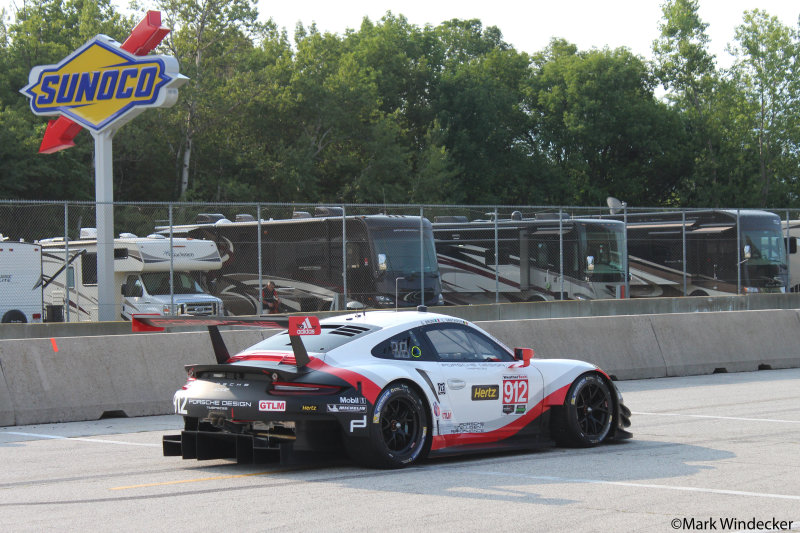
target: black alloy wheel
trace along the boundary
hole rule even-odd
[[[573,383],[566,397],[562,415],[554,421],[553,436],[558,445],[584,447],[594,446],[604,441],[610,434],[614,416],[614,405],[610,390],[602,377],[594,373],[589,373],[581,376]]]

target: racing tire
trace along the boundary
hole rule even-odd
[[[588,373],[582,375],[574,381],[568,392],[559,416],[554,420],[553,437],[559,446],[576,447],[590,447],[601,443],[610,436],[614,415],[614,405],[610,389],[602,377],[595,373]]]
[[[27,323],[27,319],[24,313],[18,310],[13,310],[6,312],[2,319],[2,323]]]
[[[354,461],[362,465],[370,467],[392,469],[406,467],[426,457],[431,443],[431,432],[428,412],[418,393],[406,384],[396,383],[384,389],[378,396],[371,414],[368,418],[368,438],[351,437],[346,439],[345,444],[349,454]]]

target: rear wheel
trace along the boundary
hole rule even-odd
[[[430,446],[430,431],[427,410],[419,395],[406,384],[394,384],[383,390],[378,396],[372,415],[368,420],[369,438],[348,438],[346,444],[350,455],[356,462],[368,466],[382,468],[400,468],[409,465],[426,456]]]
[[[557,443],[562,446],[583,447],[593,446],[602,442],[609,436],[612,425],[614,405],[609,387],[598,374],[591,373],[580,376],[572,385],[568,393],[559,418],[554,421],[554,427],[553,436]]]

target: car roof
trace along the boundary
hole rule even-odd
[[[380,327],[385,328],[397,326],[415,327],[419,325],[440,322],[452,322],[456,323],[467,324],[465,320],[450,316],[436,313],[413,311],[366,311],[353,314],[336,316],[321,320],[321,324],[328,324],[355,323]]]

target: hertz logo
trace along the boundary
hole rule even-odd
[[[177,98],[177,88],[188,79],[178,73],[177,62],[174,58],[162,56],[134,56],[119,48],[119,43],[103,35],[98,35],[58,64],[34,67],[29,74],[29,84],[20,91],[30,98],[31,109],[36,114],[43,115],[64,114],[89,129],[99,131],[125,117],[124,123],[147,107],[167,107],[173,104]]]
[[[494,400],[499,399],[499,385],[476,385],[472,387],[472,401],[485,400]]]

